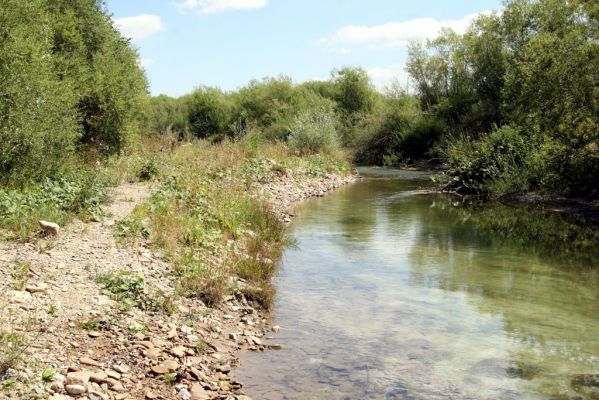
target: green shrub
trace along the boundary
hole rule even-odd
[[[82,133],[76,123],[77,111],[75,106],[76,98],[70,85],[59,80],[52,68],[52,51],[49,24],[50,18],[44,7],[45,2],[38,0],[29,1],[5,0],[0,9],[0,184],[5,185],[23,186],[30,181],[39,181],[46,177],[63,170],[73,156],[76,142]]]
[[[138,179],[142,182],[153,180],[159,177],[159,169],[157,164],[154,160],[150,159],[143,163],[137,174]]]
[[[452,180],[450,185],[457,190],[499,195],[510,192],[529,189],[531,184],[534,180],[531,175],[532,167],[532,154],[536,151],[536,147],[529,138],[521,133],[519,129],[506,125],[484,136],[478,141],[473,141],[467,137],[450,139],[450,145],[444,152],[450,169],[448,173]]]
[[[293,122],[289,128],[290,133],[288,138],[290,146],[305,153],[331,152],[339,147],[339,137],[337,131],[337,121],[336,116],[332,109],[325,107],[321,107],[302,112],[296,116]]]
[[[101,203],[106,199],[106,189],[104,184],[98,179],[96,175],[88,171],[81,171],[70,175],[65,175],[54,179],[46,178],[42,183],[23,190],[10,190],[0,189],[0,228],[10,229],[17,238],[24,239],[32,233],[39,232],[38,220],[43,219],[55,222],[62,226],[75,216],[85,219],[100,220],[102,216]]]
[[[195,91],[190,95],[185,97],[184,102],[187,103],[188,120],[190,132],[197,138],[204,138],[216,136],[221,137],[228,133],[231,117],[231,105],[228,98],[219,89],[206,87],[201,87]]]
[[[146,287],[144,276],[140,274],[133,274],[127,271],[121,271],[115,274],[103,274],[97,278],[97,282],[102,285],[104,289],[114,300],[118,301],[122,310],[128,310],[135,307],[151,311],[162,311],[171,312],[173,307],[171,299],[160,292],[150,293]]]

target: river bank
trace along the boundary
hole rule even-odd
[[[183,240],[175,240],[177,252],[158,240],[164,232],[156,232],[155,218],[164,218],[164,214],[151,214],[157,201],[162,201],[168,182],[123,184],[112,191],[112,202],[104,207],[106,218],[100,222],[75,222],[61,229],[57,237],[42,238],[25,243],[9,242],[0,243],[0,263],[2,323],[2,339],[13,340],[14,360],[6,353],[2,360],[11,363],[2,381],[1,395],[5,398],[77,398],[122,400],[127,399],[202,399],[225,398],[245,399],[241,383],[229,377],[230,370],[237,365],[240,351],[263,351],[270,346],[264,338],[268,314],[250,294],[264,290],[252,280],[239,277],[236,273],[239,260],[250,256],[246,245],[260,230],[246,229],[251,220],[239,222],[240,230],[234,234],[232,225],[221,236],[201,245],[209,250],[196,250],[201,262],[221,274],[209,282],[205,270],[189,275],[182,272],[182,259],[190,248],[186,232],[168,231],[173,240],[181,232]],[[355,180],[355,176],[326,171],[326,165],[320,170],[306,168],[298,157],[277,160],[273,156],[283,157],[279,150],[241,162],[236,148],[212,156],[213,160],[227,158],[225,170],[236,170],[251,163],[249,193],[259,199],[264,199],[279,222],[288,222],[292,216],[291,205],[305,198],[319,196]],[[215,283],[219,283],[218,302],[210,304],[205,294]],[[183,150],[185,163],[192,157],[207,156],[211,150]],[[144,225],[141,235],[123,233],[125,227],[132,231],[140,214]],[[229,180],[218,173],[206,182],[213,186]],[[189,294],[190,276],[197,280],[199,295]],[[177,226],[176,215],[169,215],[164,228]],[[178,169],[177,162],[169,162],[165,170]],[[191,178],[186,172],[175,177],[180,180]],[[212,198],[208,195],[205,207],[210,210]],[[243,211],[246,198],[241,198],[239,210]],[[230,197],[239,197],[239,192],[228,191]],[[263,261],[274,264],[276,259]]]

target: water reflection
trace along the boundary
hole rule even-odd
[[[579,222],[499,205],[478,205],[466,200],[417,192],[428,182],[415,173],[399,179],[385,179],[386,170],[376,177],[344,189],[327,198],[306,203],[300,208],[292,229],[300,248],[286,250],[279,277],[275,321],[284,328],[274,339],[285,346],[284,351],[244,355],[242,368],[236,373],[256,399],[434,399],[449,398],[462,399],[595,398],[591,388],[574,390],[569,382],[575,374],[599,373],[599,289],[596,264],[596,228],[576,227]],[[576,252],[568,251],[568,240],[575,245]]]

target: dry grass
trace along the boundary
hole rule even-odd
[[[288,244],[282,224],[255,194],[255,182],[264,182],[277,176],[277,168],[289,168],[312,174],[348,171],[345,155],[341,153],[335,155],[299,157],[282,144],[269,143],[256,145],[244,141],[234,142],[226,140],[218,144],[202,141],[172,146],[155,138],[149,146],[156,152],[153,158],[159,167],[159,175],[163,185],[147,204],[138,207],[127,224],[147,227],[149,241],[168,256],[178,277],[178,294],[200,298],[208,305],[217,305],[227,292],[239,290],[265,307],[269,306],[274,293],[270,280],[276,271],[276,262],[284,245]],[[248,282],[240,290],[237,286],[235,276]],[[132,236],[139,235],[139,229],[130,229]],[[266,160],[276,160],[276,168],[272,165]]]

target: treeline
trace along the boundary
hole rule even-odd
[[[162,95],[151,99],[146,121],[150,131],[175,133],[181,137],[207,138],[213,140],[220,140],[226,137],[236,139],[246,135],[252,135],[263,140],[288,141],[302,150],[311,151],[329,151],[341,145],[352,145],[357,121],[372,113],[376,103],[384,97],[374,90],[367,74],[363,69],[348,67],[333,71],[331,80],[325,81],[312,81],[297,85],[288,77],[268,78],[252,81],[247,85],[235,91],[225,92],[217,88],[201,87],[189,94],[176,99]]]
[[[397,166],[408,164],[435,164],[447,168],[447,187],[456,190],[499,195],[510,192],[536,190],[588,196],[598,195],[599,181],[599,3],[585,0],[509,0],[501,12],[479,17],[462,36],[448,30],[432,41],[410,44],[407,68],[413,84],[409,94],[398,85],[377,92],[364,69],[348,67],[333,71],[329,80],[294,84],[289,77],[258,79],[233,92],[205,86],[177,99],[166,96],[148,97],[145,73],[138,67],[136,50],[116,30],[101,0],[5,0],[0,8],[0,182],[13,186],[39,181],[102,155],[118,153],[137,141],[141,134],[168,133],[181,139],[202,138],[212,140],[285,141],[299,152],[330,152],[340,148],[350,149],[357,163]]]
[[[102,1],[98,0],[3,0],[0,6],[0,184],[12,186],[23,186],[61,173],[78,165],[85,156],[93,157],[97,154],[117,153],[140,133],[140,118],[147,95],[147,83],[144,73],[138,66],[136,50],[114,27]]]
[[[584,0],[514,0],[506,3],[502,12],[478,18],[463,36],[448,31],[426,44],[412,44],[407,69],[415,83],[421,110],[444,128],[428,154],[441,158],[449,166],[450,186],[456,189],[499,194],[518,191],[541,190],[577,195],[597,195],[599,188],[599,2]]]
[[[251,133],[270,140],[285,140],[302,149],[315,150],[341,145],[351,149],[357,162],[395,166],[417,163],[445,165],[448,169],[448,187],[457,190],[499,195],[516,191],[539,190],[576,195],[596,195],[599,187],[599,3],[582,0],[513,0],[499,13],[479,17],[463,36],[446,29],[434,41],[410,44],[407,68],[414,87],[412,96],[397,86],[381,93],[375,90],[365,71],[359,68],[345,68],[333,72],[331,79],[294,85],[287,77],[252,82],[234,93],[203,87],[177,100],[163,96],[152,99],[149,124],[157,131],[175,130],[181,136],[221,138],[228,136],[234,138]]]

